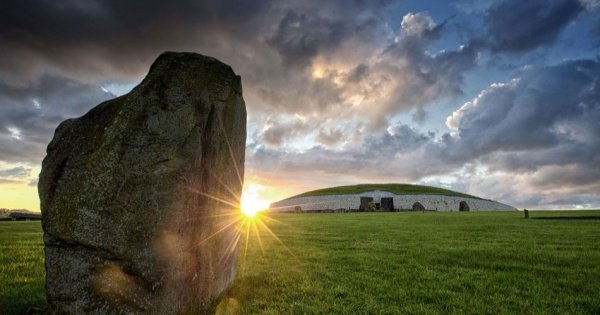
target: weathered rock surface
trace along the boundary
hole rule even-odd
[[[39,184],[44,233],[47,278],[46,289],[49,312],[56,314],[176,314],[200,309],[225,290],[234,278],[237,252],[236,229],[237,210],[234,206],[241,193],[243,173],[246,131],[246,114],[240,79],[230,67],[213,58],[191,53],[164,53],[154,62],[146,78],[128,94],[100,104],[80,118],[67,120],[57,128],[44,159]]]

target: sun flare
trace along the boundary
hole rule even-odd
[[[266,210],[269,206],[269,202],[260,198],[258,191],[260,188],[258,185],[252,184],[247,185],[242,193],[240,207],[243,214],[250,218],[254,217],[258,212]]]

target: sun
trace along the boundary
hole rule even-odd
[[[240,205],[241,211],[243,214],[250,218],[254,217],[258,212],[265,210],[269,207],[269,202],[261,199],[258,193],[260,186],[253,184],[248,184],[245,188],[242,194]]]

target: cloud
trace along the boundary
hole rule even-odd
[[[284,65],[291,66],[305,67],[310,65],[313,58],[323,49],[332,49],[338,46],[342,40],[350,34],[350,30],[344,23],[323,18],[317,15],[313,15],[299,14],[290,10],[283,18],[280,22],[276,32],[267,42],[275,48],[283,58]]]
[[[576,18],[585,8],[578,0],[559,0],[555,1],[535,0],[526,1],[516,0],[504,0],[496,3],[489,8],[487,19],[487,36],[494,51],[515,53],[531,50],[541,46],[548,46],[554,43],[563,28]]]
[[[483,91],[473,100],[467,103],[448,118],[449,127],[455,130],[454,134],[444,134],[438,137],[433,133],[421,133],[406,125],[395,125],[386,132],[367,137],[356,147],[350,147],[343,150],[331,150],[317,146],[305,152],[278,154],[261,148],[258,155],[268,159],[281,159],[283,167],[290,172],[306,169],[317,169],[331,176],[340,175],[350,169],[381,179],[397,177],[408,181],[455,172],[470,163],[480,164],[490,172],[528,174],[527,186],[543,188],[559,188],[567,184],[577,193],[587,192],[598,186],[597,178],[600,162],[600,142],[595,135],[600,134],[600,92],[597,85],[600,75],[600,63],[591,59],[565,62],[555,66],[526,68],[510,81],[492,85]],[[278,164],[272,161],[265,165]],[[258,164],[252,167],[260,168]]]
[[[64,119],[79,116],[102,101],[115,96],[102,87],[133,85],[142,78],[152,61],[164,50],[195,51],[216,57],[232,66],[242,78],[249,115],[249,139],[247,166],[250,173],[276,174],[293,187],[296,181],[318,187],[345,182],[396,181],[437,183],[521,205],[558,204],[596,199],[599,158],[598,60],[569,60],[553,66],[525,67],[511,78],[489,86],[446,119],[450,133],[424,131],[418,126],[437,117],[435,111],[427,107],[441,100],[463,103],[465,78],[472,70],[491,65],[478,62],[482,52],[507,53],[507,58],[554,44],[563,30],[585,10],[596,10],[596,0],[577,1],[460,1],[456,6],[470,15],[437,22],[428,12],[399,12],[391,1],[204,1],[146,2],[141,10],[138,4],[119,1],[33,1],[2,1],[0,9],[0,161],[39,164],[55,127]],[[412,125],[400,122],[404,114],[412,115]]]
[[[433,20],[430,15],[424,12],[420,12],[415,14],[411,13],[406,14],[403,18],[401,22],[402,33],[401,36],[405,38],[413,38],[418,39],[425,38],[435,38],[440,29]]]
[[[261,142],[271,146],[277,147],[281,146],[286,140],[296,135],[299,131],[304,129],[304,125],[300,122],[288,125],[284,125],[279,123],[274,123],[266,128],[261,134]]]
[[[17,166],[9,168],[0,169],[0,185],[5,184],[22,184],[27,181],[30,177],[32,169],[21,166]]]
[[[600,132],[600,89],[598,83],[600,79],[600,62],[596,60],[574,60],[563,62],[555,66],[527,67],[509,82],[492,85],[480,93],[478,97],[467,103],[447,119],[447,125],[455,130],[448,145],[440,151],[448,157],[465,162],[478,160],[492,171],[523,176],[528,179],[522,186],[531,187],[527,190],[534,193],[532,187],[562,196],[569,194],[589,194],[600,189],[600,183],[597,179],[600,174],[600,140],[597,136]]]
[[[572,195],[584,199],[595,195],[600,189],[600,141],[597,136],[600,132],[600,62],[596,60],[571,60],[551,66],[527,67],[516,73],[510,81],[491,85],[448,117],[447,124],[453,131],[445,134],[425,133],[404,124],[393,125],[383,132],[375,132],[355,143],[333,149],[317,145],[305,151],[285,151],[275,148],[268,149],[259,145],[248,151],[248,166],[258,172],[266,172],[276,166],[278,175],[288,178],[304,178],[305,169],[315,170],[326,182],[337,178],[349,182],[381,182],[385,181],[434,183],[521,206],[532,207],[551,205],[566,207],[574,206]]]
[[[48,72],[87,84],[99,84],[139,80],[155,57],[164,50],[191,50],[214,56],[232,65],[243,78],[245,95],[255,112],[277,110],[289,114],[313,115],[311,119],[328,119],[334,112],[345,118],[356,115],[354,110],[347,110],[358,103],[383,104],[381,110],[372,111],[373,126],[379,126],[386,117],[411,108],[422,106],[435,98],[459,92],[463,72],[470,68],[473,51],[445,52],[426,57],[424,51],[439,35],[441,28],[427,13],[409,13],[404,18],[397,37],[401,43],[393,44],[384,56],[379,56],[394,39],[384,16],[391,1],[327,1],[277,2],[261,1],[212,2],[184,0],[173,3],[154,1],[145,4],[143,11],[136,5],[115,1],[91,2],[85,4],[71,3],[6,1],[2,3],[3,18],[0,23],[0,82],[26,85]],[[421,89],[432,83],[432,88],[425,89],[421,99],[414,90]],[[355,82],[347,86],[341,84],[346,80]],[[395,100],[385,100],[391,93]],[[411,69],[412,62],[419,65]]]
[[[600,127],[596,122],[600,114],[600,90],[597,84],[600,77],[600,64],[595,60],[577,60],[564,62],[555,66],[527,67],[516,77],[505,83],[493,84],[479,94],[479,96],[464,105],[447,119],[448,126],[457,130],[459,150],[469,150],[472,155],[478,156],[496,151],[510,152],[544,150],[575,144],[581,144],[593,151],[600,148],[588,146],[596,143],[594,133],[600,131]]]
[[[600,7],[600,0],[580,0],[580,2],[588,11],[592,11]]]
[[[332,129],[324,130],[320,130],[317,137],[317,141],[327,147],[333,147],[340,143],[343,139],[344,138],[344,134],[341,130],[333,128]]]
[[[422,162],[409,157],[418,155],[425,144],[432,140],[433,133],[423,134],[406,125],[396,125],[378,134],[366,137],[360,144],[353,146],[341,146],[330,147],[318,145],[303,151],[289,151],[284,148],[270,148],[258,145],[247,150],[247,167],[255,171],[267,173],[273,168],[277,167],[277,173],[285,177],[303,176],[306,170],[311,170],[325,180],[335,178],[348,178],[349,180],[367,177],[375,181],[379,179],[385,181],[414,181],[421,176],[420,167],[415,166]],[[337,143],[343,134],[333,131],[333,143]]]
[[[10,162],[24,162],[36,164],[40,162],[57,125],[66,119],[80,116],[96,105],[103,101],[114,97],[113,94],[103,91],[101,87],[82,83],[56,75],[43,75],[40,79],[28,85],[12,85],[0,82],[0,138],[0,160]]]
[[[379,135],[367,137],[365,143],[365,159],[369,155],[376,154],[385,158],[393,157],[398,153],[405,152],[409,152],[419,148],[431,140],[435,136],[431,132],[427,134],[421,133],[407,125],[393,125],[385,132]]]
[[[375,76],[391,78],[382,82],[378,92],[389,92],[387,99],[373,112],[377,115],[376,122],[381,123],[388,116],[413,108],[419,109],[433,101],[442,97],[459,95],[463,93],[461,88],[464,74],[476,65],[477,52],[471,45],[462,46],[454,51],[443,51],[433,54],[427,52],[428,47],[438,39],[446,23],[436,25],[428,14],[422,12],[418,13],[405,15],[402,21],[400,34],[391,45],[387,48],[378,62],[369,68],[375,69],[369,79]]]
[[[428,13],[406,13],[398,30],[391,30],[383,17],[390,1],[327,1],[280,2],[260,1],[212,2],[208,1],[148,2],[141,11],[137,6],[117,1],[69,3],[7,1],[0,4],[4,16],[0,23],[0,145],[7,148],[0,153],[0,160],[13,161],[22,157],[29,161],[40,160],[54,128],[61,120],[81,114],[112,95],[98,87],[138,81],[153,59],[164,50],[192,50],[214,56],[232,65],[243,78],[244,92],[253,125],[266,127],[254,131],[255,139],[273,147],[284,146],[297,137],[311,138],[326,146],[335,146],[335,141],[358,142],[363,127],[379,131],[387,128],[388,120],[399,113],[422,107],[439,98],[460,94],[463,74],[475,65],[476,51],[467,46],[454,50],[431,53],[426,50],[440,38],[445,23],[437,24]],[[336,125],[356,128],[341,141],[339,128],[327,128],[333,119]],[[292,122],[281,117],[300,115],[309,123]]]
[[[176,3],[168,3],[161,1],[148,1],[141,9],[139,4],[119,1],[57,2],[37,1],[26,2],[18,1],[5,1],[1,3],[0,36],[3,45],[0,51],[0,67],[3,71],[24,76],[40,74],[49,68],[71,77],[119,77],[124,78],[139,77],[155,57],[163,51],[177,47],[181,50],[190,49],[198,44],[217,45],[219,36],[226,34],[242,37],[256,35],[255,17],[269,6],[269,1],[246,1],[224,2],[183,0]],[[197,30],[210,30],[205,32],[197,32]]]
[[[0,170],[0,177],[3,178],[9,177],[12,178],[24,178],[29,176],[31,172],[31,168],[26,168],[22,166],[17,166],[19,167],[15,167],[8,169],[4,169]]]
[[[384,25],[381,14],[390,1],[326,1],[307,1],[273,2],[268,0],[206,1],[177,0],[167,3],[163,1],[148,1],[141,9],[138,4],[119,1],[93,1],[83,4],[73,1],[61,3],[42,1],[3,1],[0,7],[2,14],[0,21],[0,79],[7,81],[25,82],[50,70],[73,79],[89,81],[139,80],[153,60],[164,50],[195,51],[216,57],[230,64],[245,77],[273,82],[298,73],[287,74],[280,66],[297,64],[308,66],[317,55],[335,52],[344,43],[356,37],[369,42]]]
[[[323,77],[333,82],[337,89],[340,106],[332,107],[338,119],[359,117],[365,121],[370,130],[378,130],[386,128],[391,118],[400,113],[415,109],[421,114],[425,113],[421,109],[434,101],[444,97],[454,97],[462,94],[461,86],[463,82],[465,73],[476,66],[477,56],[477,49],[470,45],[463,45],[454,50],[431,52],[427,51],[440,37],[446,23],[436,24],[430,15],[425,12],[404,14],[399,30],[391,40],[381,44],[379,51],[375,50],[355,61],[361,61],[340,71],[331,70],[331,77]],[[418,118],[424,118],[423,114]]]
[[[260,104],[265,115],[256,115],[254,119],[261,120],[266,127],[259,132],[260,140],[273,147],[298,143],[289,140],[296,137],[311,138],[326,146],[334,146],[326,127],[331,122],[359,131],[345,137],[344,141],[355,143],[362,138],[361,133],[368,131],[380,131],[388,127],[389,122],[395,115],[415,109],[417,122],[423,122],[426,118],[425,106],[439,98],[461,96],[464,74],[476,66],[477,49],[469,44],[449,50],[432,53],[427,50],[440,38],[446,23],[436,24],[432,17],[425,12],[411,13],[404,15],[399,29],[385,37],[376,36],[383,31],[382,24],[378,29],[370,17],[378,14],[378,9],[373,8],[367,16],[355,23],[347,21],[348,17],[342,13],[331,14],[329,10],[321,10],[316,13],[304,8],[303,14],[292,11],[288,11],[276,28],[276,33],[266,41],[270,47],[275,48],[282,59],[283,70],[277,72],[277,65],[270,61],[261,68],[262,77],[251,77],[247,80],[252,86],[245,86],[245,91],[253,104]],[[281,119],[276,123],[270,121],[274,109],[280,116],[299,115],[308,121],[302,129],[297,122]],[[355,10],[350,7],[349,12],[356,14]],[[264,71],[270,71],[266,77]]]
[[[369,68],[367,64],[361,63],[354,68],[348,76],[346,80],[350,83],[354,83],[359,82],[364,78],[367,73],[368,75]]]

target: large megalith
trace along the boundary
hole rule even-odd
[[[238,202],[242,187],[246,131],[246,114],[240,79],[229,66],[215,59],[197,54],[166,52],[155,61],[145,79],[128,94],[100,104],[81,117],[61,123],[47,149],[47,155],[43,162],[39,185],[44,233],[46,273],[46,291],[49,314],[178,314],[202,309],[227,288],[236,274]]]

